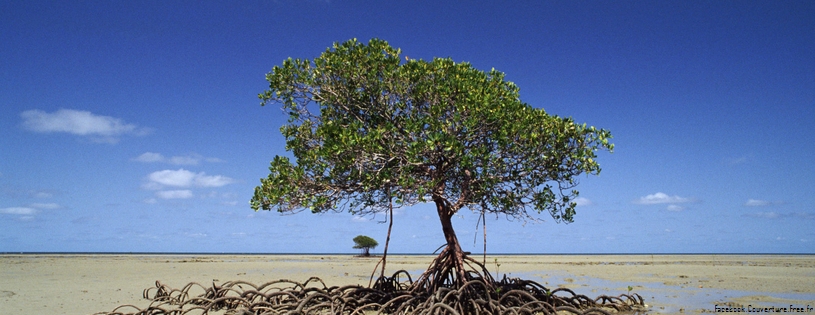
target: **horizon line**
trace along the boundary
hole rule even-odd
[[[255,252],[150,252],[128,251],[83,252],[81,251],[1,251],[0,255],[242,255],[253,256],[271,255],[324,255],[347,256],[362,256],[358,253],[307,253],[285,252],[277,253]],[[599,256],[603,255],[620,256],[637,256],[652,255],[669,256],[684,255],[688,256],[695,255],[815,255],[815,253],[785,253],[763,252],[733,252],[727,253],[697,252],[695,253],[487,253],[487,255],[496,256]],[[438,254],[430,253],[391,253],[388,255],[419,256],[435,256]],[[472,253],[467,256],[483,256],[483,253]],[[381,257],[381,254],[372,254],[368,257]]]

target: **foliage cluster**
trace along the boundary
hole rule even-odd
[[[261,94],[262,105],[279,102],[290,118],[281,129],[288,149],[294,155],[295,164],[286,156],[276,156],[271,163],[270,173],[256,189],[250,205],[255,209],[291,212],[308,209],[315,213],[346,210],[361,215],[384,211],[392,199],[396,208],[433,200],[442,216],[450,216],[463,208],[527,220],[533,218],[528,211],[547,212],[558,222],[572,222],[575,214],[576,176],[583,173],[596,174],[600,172],[595,151],[613,148],[608,131],[576,123],[572,119],[555,116],[520,101],[518,87],[505,79],[504,73],[494,70],[483,72],[466,63],[457,63],[447,58],[402,61],[401,52],[381,40],[373,39],[367,45],[354,40],[335,44],[314,60],[288,59],[268,73],[269,89]]]

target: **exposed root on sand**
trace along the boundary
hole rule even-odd
[[[328,287],[321,279],[313,277],[301,283],[289,280],[279,280],[258,285],[241,281],[228,282],[207,287],[198,283],[190,283],[180,289],[173,289],[156,281],[156,287],[144,290],[144,297],[152,302],[144,309],[133,305],[122,305],[109,312],[100,312],[95,315],[214,314],[268,315],[275,314],[445,314],[457,315],[472,314],[605,314],[640,311],[644,306],[643,298],[637,294],[622,294],[618,296],[600,296],[594,299],[565,288],[550,290],[534,281],[504,278],[500,281],[485,282],[485,277],[475,277],[468,279],[458,288],[441,286],[430,294],[417,285],[422,282],[413,282],[406,271],[401,270],[388,277],[380,277],[372,288],[355,285]],[[418,280],[435,278],[430,274],[424,273]]]
[[[153,301],[144,309],[133,305],[122,305],[109,312],[95,313],[99,315],[206,314],[390,314],[585,314],[608,314],[637,310],[644,304],[640,295],[601,296],[593,300],[568,289],[561,288],[550,291],[533,281],[514,279],[500,281],[500,287],[504,290],[490,291],[482,280],[470,280],[460,289],[441,289],[433,294],[415,294],[406,289],[390,292],[358,286],[328,287],[318,278],[311,278],[303,283],[286,280],[270,282],[259,286],[245,282],[232,282],[206,287],[197,283],[191,283],[180,289],[174,289],[157,282],[156,287],[145,290],[145,297]],[[191,292],[203,290],[197,295]]]

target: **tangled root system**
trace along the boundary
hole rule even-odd
[[[532,280],[506,279],[489,284],[482,279],[467,280],[459,289],[442,287],[431,294],[420,290],[412,290],[414,284],[406,271],[400,270],[391,277],[380,277],[372,288],[357,285],[328,287],[321,279],[313,277],[302,283],[288,280],[278,280],[259,285],[241,281],[228,282],[218,285],[205,286],[198,283],[190,283],[180,289],[173,289],[157,281],[155,287],[144,290],[144,297],[152,302],[143,309],[132,305],[122,305],[109,312],[96,313],[96,315],[213,314],[269,315],[274,314],[446,314],[454,315],[475,314],[608,314],[641,310],[644,304],[642,297],[637,294],[624,294],[617,296],[602,296],[592,299],[565,288],[550,290]]]
[[[433,261],[428,269],[414,281],[406,270],[399,270],[390,277],[380,276],[372,286],[366,287],[355,285],[329,287],[319,278],[313,277],[303,282],[280,280],[257,285],[242,281],[227,282],[219,285],[204,286],[198,283],[190,283],[180,289],[173,289],[157,281],[155,287],[144,290],[143,297],[151,301],[147,307],[141,308],[131,305],[122,305],[109,312],[96,313],[95,315],[154,315],[158,314],[181,315],[205,314],[266,315],[282,314],[291,315],[307,314],[346,315],[379,314],[446,314],[450,315],[489,314],[560,314],[591,315],[641,311],[646,308],[642,297],[636,293],[613,296],[602,295],[594,299],[578,294],[567,288],[549,289],[534,281],[505,277],[499,281],[494,280],[482,263],[467,257],[465,253],[447,248]]]

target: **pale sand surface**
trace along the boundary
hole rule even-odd
[[[143,289],[154,286],[157,280],[177,289],[191,282],[198,282],[207,286],[228,281],[242,280],[258,284],[280,279],[288,279],[302,282],[312,276],[319,276],[329,285],[359,284],[366,285],[378,258],[360,258],[347,255],[29,255],[0,255],[0,314],[88,314],[111,310],[122,304],[133,304],[140,307],[146,307],[150,302],[141,298]],[[815,308],[815,255],[541,255],[519,256],[487,256],[487,267],[496,275],[496,257],[499,264],[498,273],[537,281],[547,287],[564,286],[591,297],[626,293],[628,285],[645,298],[652,314],[695,314],[715,311],[716,305],[765,306]],[[428,266],[433,256],[388,256],[388,274],[404,268],[415,277]],[[482,256],[472,255],[480,261]]]

